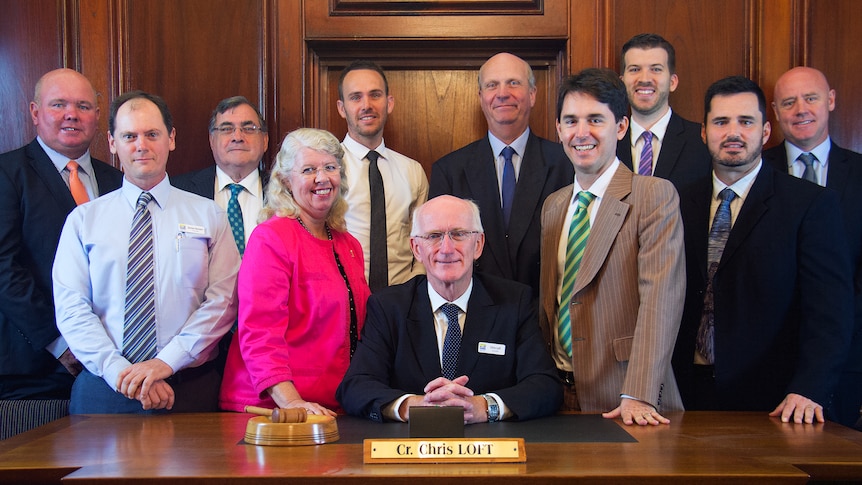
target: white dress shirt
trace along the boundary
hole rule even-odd
[[[262,182],[259,171],[255,169],[238,183],[246,189],[239,193],[237,198],[242,212],[245,242],[247,243],[252,232],[258,223],[257,219],[260,211],[263,206],[263,191]],[[216,173],[214,199],[218,206],[226,211],[231,195],[229,185],[235,183],[220,167],[216,166]]]
[[[673,111],[669,107],[668,110],[650,129],[653,134],[652,144],[653,154],[652,165],[650,173],[654,173],[655,163],[659,157],[663,140],[665,137],[667,128]],[[645,143],[642,137],[643,132],[647,130],[633,119],[631,119],[630,124],[633,172],[638,174],[640,156]]]

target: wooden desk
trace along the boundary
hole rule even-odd
[[[829,422],[822,425],[787,425],[762,413],[688,413],[671,414],[672,425],[655,427],[623,427],[638,442],[618,443],[526,443],[527,463],[517,464],[470,464],[363,465],[362,445],[338,442],[319,446],[295,447],[270,447],[246,445],[241,442],[250,415],[229,413],[193,414],[152,417],[128,416],[71,416],[0,442],[0,483],[116,483],[130,480],[217,484],[261,482],[280,483],[291,477],[291,483],[327,483],[346,478],[363,483],[373,479],[393,483],[440,483],[440,479],[470,477],[470,483],[549,483],[553,480],[584,483],[604,483],[622,480],[645,483],[806,483],[810,477],[817,480],[862,480],[862,434]]]

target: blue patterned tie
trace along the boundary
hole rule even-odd
[[[456,372],[461,341],[461,331],[458,319],[459,319],[460,310],[456,304],[446,303],[441,308],[448,321],[448,327],[444,341],[442,356],[442,373],[445,378],[451,380],[455,379]]]
[[[573,296],[573,290],[580,264],[587,242],[590,230],[588,206],[596,196],[590,192],[582,191],[577,194],[577,207],[572,217],[567,240],[566,257],[560,301],[558,324],[558,335],[561,346],[566,352],[568,356],[572,356],[571,322],[570,303]]]
[[[797,159],[804,164],[805,168],[801,178],[814,183],[818,183],[815,170],[813,163],[816,159],[814,155],[810,153],[802,153]]]
[[[227,214],[234,238],[241,257],[244,254],[245,246],[244,223],[241,208],[238,200],[238,196],[245,188],[239,184],[229,184],[231,194],[227,208]]]
[[[714,364],[714,294],[713,281],[731,229],[731,214],[730,205],[736,194],[729,188],[725,188],[718,194],[721,201],[716,211],[709,235],[708,250],[708,262],[707,285],[704,295],[704,302],[700,324],[696,339],[696,350],[705,360],[709,364]]]
[[[652,141],[653,135],[651,131],[644,131],[642,136],[644,143],[639,159],[638,172],[639,175],[649,176],[652,175],[653,154]]]
[[[512,158],[516,151],[511,146],[507,146],[500,152],[504,159],[504,163],[502,181],[502,207],[505,225],[508,227],[511,214],[516,183],[515,172]]]
[[[155,315],[154,270],[152,221],[150,212],[147,207],[153,196],[148,192],[142,192],[138,200],[130,234],[125,301],[125,318],[123,344],[123,354],[132,364],[155,358],[157,345],[156,340]]]

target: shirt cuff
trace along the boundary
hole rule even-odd
[[[415,394],[406,394],[384,406],[382,410],[384,417],[392,421],[407,422],[406,420],[402,419],[398,412],[399,408],[403,401]]]

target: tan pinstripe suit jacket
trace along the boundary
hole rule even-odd
[[[655,405],[661,411],[681,410],[683,406],[671,366],[671,358],[683,309],[685,290],[685,269],[683,233],[677,192],[670,182],[659,178],[636,176],[622,164],[618,166],[595,217],[571,298],[573,369],[580,409],[587,412],[609,411],[619,406],[621,393]],[[545,201],[542,214],[540,325],[552,353],[556,352],[556,323],[558,311],[556,292],[558,278],[557,257],[561,231],[573,189],[570,185],[550,195]]]

